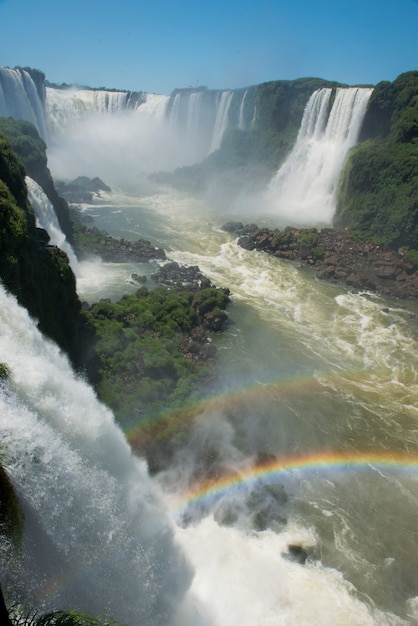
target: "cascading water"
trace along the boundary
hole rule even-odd
[[[29,121],[33,123],[41,136],[45,139],[47,135],[45,119],[43,94],[40,93],[32,77],[28,71],[21,69],[13,69],[4,67],[0,67],[0,117],[11,117],[15,119],[21,119]]]
[[[324,89],[314,92],[306,106],[295,146],[286,160],[270,183],[264,199],[273,213],[288,224],[319,223],[330,223],[335,211],[335,195],[340,173],[349,150],[356,143],[372,89],[364,88],[338,88],[330,113],[329,106],[332,95],[332,89]]]
[[[374,296],[358,294],[316,280],[308,273],[268,255],[243,250],[220,228],[226,217],[183,194],[161,193],[149,196],[142,192],[94,202],[90,212],[98,227],[121,237],[149,237],[176,261],[198,266],[216,285],[232,288],[231,324],[224,334],[215,337],[221,383],[216,398],[203,402],[187,449],[180,449],[171,467],[156,477],[178,528],[172,525],[141,460],[133,458],[121,432],[90,389],[74,375],[54,345],[44,341],[15,301],[0,291],[0,360],[11,367],[12,382],[0,384],[4,460],[19,493],[25,515],[25,534],[22,559],[2,548],[2,580],[31,606],[39,608],[82,608],[98,613],[107,612],[133,626],[202,626],[259,625],[308,626],[402,626],[418,624],[418,598],[416,557],[417,481],[417,334],[414,313]],[[326,219],[318,210],[336,184],[347,147],[354,142],[371,90],[344,89],[333,94],[326,90],[315,93],[307,105],[297,143],[284,170],[270,190],[276,200],[279,189],[287,189],[285,177],[312,200],[312,178],[318,178],[317,203],[308,214],[309,222]],[[97,151],[81,165],[100,164],[100,175],[106,160],[110,174],[123,155],[115,147],[123,129],[132,138],[137,116],[156,121],[145,147],[156,144],[156,129],[165,129],[163,148],[168,151],[170,122],[162,115],[168,102],[156,96],[128,114],[122,127],[118,115],[104,115],[87,137],[88,147]],[[278,459],[267,487],[244,480],[261,458]],[[229,123],[239,127],[242,109],[247,128],[254,103],[243,92],[240,101],[229,102]],[[181,94],[189,129],[193,127],[206,97]],[[192,481],[215,458],[213,489]],[[290,545],[303,546],[310,555],[305,565],[286,559]],[[283,485],[290,499],[285,503],[274,500],[274,487]],[[105,148],[100,130],[108,120],[110,141]],[[64,144],[69,161],[62,172],[71,173],[72,151]],[[192,577],[178,548],[179,545],[195,570]],[[125,140],[123,152],[136,162]]]
[[[162,503],[148,476],[144,462],[133,456],[110,411],[100,404],[89,385],[75,377],[67,361],[53,344],[44,340],[27,314],[1,287],[0,292],[0,357],[11,369],[11,384],[0,383],[0,399],[2,427],[2,455],[18,494],[25,519],[25,532],[21,556],[10,562],[2,545],[1,581],[4,588],[11,586],[29,608],[34,606],[45,611],[55,608],[79,609],[99,613],[107,612],[116,619],[133,625],[146,624],[164,626],[170,623],[190,580],[190,572],[173,541],[173,531]]]
[[[71,143],[65,148],[70,151],[80,150],[81,166],[86,153],[86,163],[97,160],[89,151],[89,124],[95,125],[95,134],[103,134],[102,150],[117,150],[122,141],[126,144],[120,147],[121,156],[125,152],[130,161],[137,161],[146,172],[162,169],[169,169],[198,162],[220,147],[225,130],[230,125],[243,130],[248,126],[247,114],[248,89],[242,92],[199,90],[178,90],[172,97],[139,92],[117,91],[72,87],[60,88],[42,85],[37,86],[28,71],[19,69],[0,68],[0,115],[31,121],[47,143],[53,160],[65,137]],[[234,98],[239,98],[232,123],[230,119],[231,104]],[[119,124],[119,130],[114,134],[108,126]],[[60,153],[58,158],[66,158]],[[131,140],[132,146],[126,145]],[[72,176],[68,169],[67,176]]]
[[[212,139],[209,152],[212,152],[218,149],[221,145],[222,139],[228,124],[228,115],[233,96],[233,91],[223,91],[220,97],[217,109]]]
[[[53,206],[43,190],[34,180],[27,176],[25,179],[28,189],[28,198],[36,216],[37,226],[46,230],[50,237],[51,245],[55,245],[65,252],[69,259],[71,267],[75,275],[77,275],[78,269],[78,262],[72,246],[67,240],[60,226]]]
[[[54,136],[57,132],[68,131],[71,126],[89,116],[98,115],[115,114],[127,111],[137,110],[142,105],[147,102],[147,96],[139,92],[113,91],[70,88],[62,89],[46,87],[46,98],[45,111],[50,137]]]
[[[240,103],[239,112],[238,127],[240,130],[244,130],[246,125],[245,122],[245,104],[248,92],[246,89]]]

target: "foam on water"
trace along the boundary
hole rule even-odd
[[[323,568],[318,562],[302,567],[283,558],[289,544],[311,543],[315,539],[310,532],[299,528],[289,528],[280,535],[270,531],[248,535],[233,527],[220,527],[210,516],[194,526],[177,532],[178,539],[196,569],[196,574],[190,591],[208,607],[209,623],[215,626],[223,626],[227,624],[239,624],[243,626],[285,626],[321,624],[327,626],[386,626],[406,623],[392,615],[375,611],[358,599],[352,586],[335,570]]]

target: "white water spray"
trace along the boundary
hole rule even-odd
[[[77,275],[79,264],[71,244],[67,240],[65,235],[62,231],[52,204],[41,187],[30,177],[26,176],[25,181],[28,188],[28,197],[31,205],[35,211],[37,226],[46,230],[50,237],[51,244],[57,246],[66,253],[69,259],[73,273]]]
[[[115,424],[111,412],[98,402],[92,389],[74,376],[68,363],[56,346],[42,337],[26,312],[0,287],[0,360],[7,363],[11,371],[11,385],[0,385],[0,408],[2,419],[2,455],[19,497],[25,518],[22,557],[18,563],[2,560],[1,584],[20,590],[27,607],[35,606],[46,611],[59,608],[87,610],[97,614],[105,612],[117,619],[132,625],[147,624],[162,626],[169,624],[189,582],[190,572],[173,541],[173,531],[162,503],[150,479],[144,462],[133,456],[120,429]]]
[[[339,88],[336,93],[334,102],[328,116],[329,105],[332,94],[332,89],[322,89],[315,92],[306,106],[296,143],[289,156],[270,183],[264,199],[272,212],[288,224],[301,224],[330,223],[335,211],[335,196],[339,178],[348,151],[356,143],[372,89],[360,88]]]

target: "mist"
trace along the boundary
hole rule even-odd
[[[174,129],[170,129],[163,119],[147,119],[135,111],[118,113],[111,116],[96,114],[80,120],[70,128],[55,135],[48,149],[48,162],[55,179],[70,180],[81,175],[92,177],[99,176],[108,184],[115,185],[130,191],[140,190],[146,182],[146,177],[152,172],[160,170],[171,170],[181,163],[184,158],[179,150],[178,135]]]

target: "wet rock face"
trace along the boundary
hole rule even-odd
[[[238,235],[238,245],[248,250],[260,250],[280,258],[298,262],[304,265],[312,267],[320,279],[342,282],[355,288],[379,292],[392,297],[413,299],[418,298],[418,268],[405,260],[402,251],[395,251],[367,242],[363,242],[353,239],[348,229],[341,230],[327,228],[320,231],[316,229],[297,229],[289,227],[283,230],[260,228],[253,224],[245,226],[238,222],[229,222],[223,227],[225,231]]]

